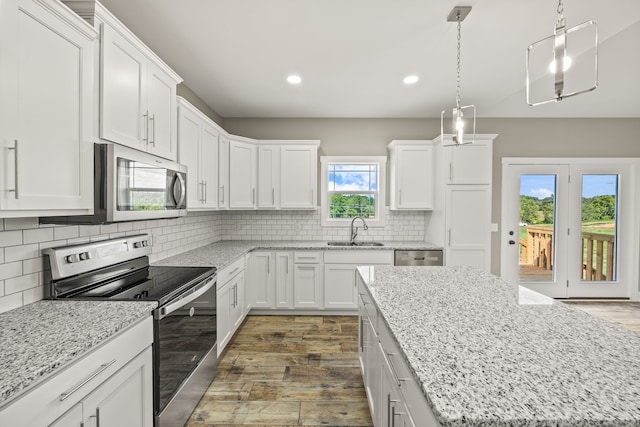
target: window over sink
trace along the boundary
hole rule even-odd
[[[385,193],[384,192],[386,165],[387,158],[383,156],[321,156],[322,175],[321,222],[323,226],[342,226],[349,225],[354,217],[363,217],[369,226],[383,226]]]

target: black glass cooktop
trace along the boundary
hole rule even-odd
[[[180,293],[216,273],[216,267],[171,267],[152,266],[135,272],[127,276],[103,284],[99,286],[74,295],[73,298],[101,298],[115,300],[136,300],[157,301],[161,305],[170,300]]]

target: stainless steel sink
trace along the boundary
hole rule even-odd
[[[380,242],[370,241],[360,241],[356,242],[344,241],[331,241],[327,243],[330,246],[346,246],[344,247],[353,246],[384,246],[384,244]]]
[[[327,243],[330,246],[354,246],[354,243],[353,243],[349,241],[331,241]]]

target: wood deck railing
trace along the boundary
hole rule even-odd
[[[583,232],[581,236],[583,249],[582,258],[582,280],[613,280],[614,276],[615,256],[615,236],[610,234]],[[520,264],[533,266],[545,270],[553,270],[553,229],[533,226],[527,226],[527,239],[519,238],[520,250]]]

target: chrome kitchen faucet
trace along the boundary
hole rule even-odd
[[[358,216],[352,219],[351,226],[351,243],[354,243],[356,238],[358,234],[358,229],[356,226],[354,229],[354,222],[358,219],[362,220],[364,230],[368,230],[368,226],[364,219],[362,217]]]

